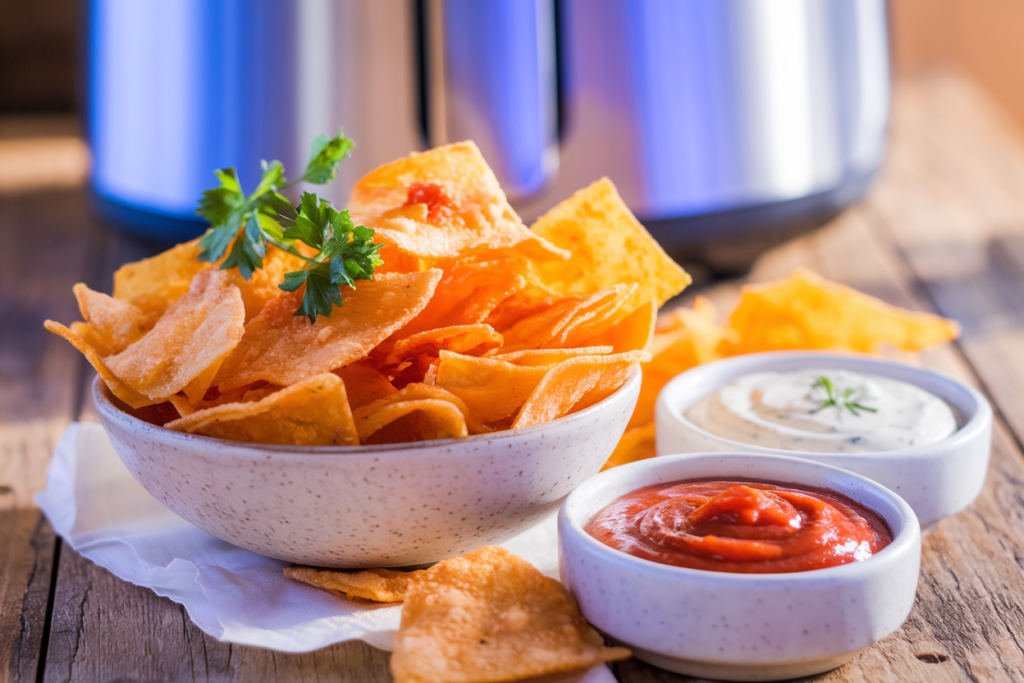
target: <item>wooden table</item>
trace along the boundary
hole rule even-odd
[[[901,306],[934,311],[960,320],[965,331],[959,343],[926,353],[920,360],[980,387],[992,400],[996,413],[992,463],[985,491],[969,509],[940,523],[925,540],[921,578],[914,609],[903,628],[844,667],[814,679],[824,681],[1024,681],[1024,197],[1024,139],[1011,121],[972,83],[955,75],[941,74],[900,83],[895,90],[891,153],[879,180],[867,199],[827,227],[766,254],[750,275],[755,281],[781,275],[800,265]],[[67,322],[77,318],[70,286],[79,281],[108,292],[114,267],[149,254],[152,247],[112,232],[89,217],[73,151],[53,152],[54,180],[36,191],[10,168],[30,148],[0,144],[0,441],[0,678],[21,681],[177,681],[181,680],[388,681],[388,654],[359,643],[343,644],[305,655],[291,655],[220,643],[198,631],[178,604],[115,578],[65,546],[32,503],[31,494],[43,488],[51,449],[70,420],[94,418],[86,391],[92,372],[69,344],[42,330],[45,317]],[[687,681],[632,660],[615,667],[621,681]],[[705,292],[728,312],[740,283],[716,285]]]

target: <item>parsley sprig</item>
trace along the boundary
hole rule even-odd
[[[859,403],[857,397],[858,389],[851,387],[847,387],[840,390],[828,376],[820,375],[812,386],[812,389],[824,389],[826,396],[818,407],[810,412],[815,413],[829,407],[835,407],[840,414],[844,408],[855,416],[860,416],[860,411],[875,413],[877,410]]]
[[[312,324],[318,315],[329,316],[335,306],[342,307],[341,285],[353,286],[356,279],[372,279],[375,268],[383,263],[378,253],[382,246],[373,243],[374,230],[354,225],[347,210],[337,211],[329,202],[305,192],[297,208],[281,193],[299,182],[322,184],[335,179],[340,162],[349,155],[355,144],[340,131],[332,138],[322,135],[313,141],[311,157],[304,174],[288,181],[281,161],[262,162],[263,175],[255,190],[247,196],[243,193],[235,168],[215,170],[221,186],[203,192],[196,213],[210,222],[211,228],[199,242],[201,248],[200,261],[215,262],[225,257],[220,269],[237,268],[246,280],[262,266],[268,242],[306,261],[306,268],[285,274],[285,281],[278,286],[283,290],[294,291],[305,284],[306,288],[302,301],[295,314],[307,316]],[[320,252],[311,257],[303,254],[295,246],[299,241]]]

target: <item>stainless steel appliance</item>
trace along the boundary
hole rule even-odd
[[[93,186],[102,211],[149,233],[172,237],[200,229],[190,216],[200,191],[211,184],[213,168],[234,165],[250,184],[260,158],[277,158],[292,167],[302,164],[311,138],[342,125],[357,142],[356,154],[328,194],[342,204],[354,179],[375,166],[424,146],[469,138],[476,139],[519,211],[529,219],[603,174],[612,178],[630,207],[674,254],[700,258],[723,270],[742,268],[766,245],[824,222],[862,194],[881,161],[885,146],[889,90],[885,1],[881,0],[371,0],[179,0],[174,3],[140,3],[135,0],[90,0],[90,132],[94,156]]]

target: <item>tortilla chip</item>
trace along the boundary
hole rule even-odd
[[[437,386],[444,388],[464,401],[473,415],[484,423],[493,423],[515,415],[530,396],[547,371],[547,367],[534,367],[518,365],[501,360],[473,357],[442,351],[435,379]]]
[[[171,402],[162,402],[142,407],[137,409],[128,407],[124,410],[134,417],[150,424],[158,426],[163,426],[179,417],[179,413]]]
[[[399,391],[381,373],[371,366],[362,362],[357,362],[332,371],[344,380],[350,405],[353,410],[369,404],[393,394]]]
[[[642,426],[629,429],[624,433],[614,451],[602,468],[602,471],[616,466],[651,458],[657,456],[655,433],[655,423],[651,422]]]
[[[473,415],[464,401],[456,395],[439,386],[423,383],[412,383],[397,392],[353,411],[361,439],[365,442],[386,425],[406,416],[415,410],[423,411],[429,415],[409,419],[403,429],[418,429],[422,431],[449,434],[445,436],[414,438],[408,440],[423,440],[427,438],[449,438],[453,436],[490,431]],[[454,414],[447,408],[423,401],[445,402],[455,407],[461,415],[461,419],[454,419]],[[417,406],[393,407],[415,402]],[[380,434],[376,441],[385,437]]]
[[[351,446],[359,443],[343,381],[333,373],[324,373],[277,391],[255,402],[231,403],[197,411],[165,425],[168,429],[237,441],[270,444],[324,446]]]
[[[177,413],[177,417],[183,417],[195,413],[197,409],[188,399],[188,398],[179,394],[174,394],[176,395],[169,396],[167,400],[175,409]]]
[[[82,315],[89,328],[85,335],[79,334],[91,344],[101,356],[105,357],[119,353],[146,334],[156,322],[156,316],[143,310],[132,304],[92,290],[81,282],[72,287]]]
[[[434,399],[405,400],[376,407],[367,406],[357,411],[356,422],[360,441],[365,444],[402,443],[440,439],[465,437],[469,433],[463,413],[451,402]]]
[[[612,394],[625,383],[632,372],[638,370],[639,363],[649,360],[651,355],[643,351],[633,351],[625,353],[603,356],[582,356],[565,361],[549,368],[521,409],[512,425],[513,429],[528,427],[550,421],[593,405]]]
[[[445,272],[426,308],[401,331],[407,336],[429,329],[482,323],[500,303],[525,287],[527,281],[524,275],[529,268],[529,263],[522,259],[497,258],[492,260],[472,258],[467,258],[449,264],[439,265]]]
[[[110,370],[96,350],[72,330],[54,321],[47,320],[43,323],[45,328],[70,342],[78,351],[82,353],[104,381],[112,393],[123,402],[133,408],[141,408],[161,402],[147,397],[141,394],[120,379]]]
[[[461,142],[411,155],[380,167],[363,177],[353,187],[348,207],[353,221],[375,229],[379,240],[400,253],[429,264],[438,259],[454,258],[476,251],[497,249],[519,245],[535,259],[566,259],[568,255],[528,229],[510,206],[493,173],[473,142]]]
[[[623,318],[612,327],[588,339],[586,343],[594,345],[607,344],[611,346],[615,353],[646,349],[653,338],[657,316],[657,302],[654,298],[649,303],[643,304]]]
[[[904,351],[916,351],[955,339],[961,333],[957,322],[931,314],[900,309],[848,287],[828,281],[804,269],[797,269],[786,279],[764,284],[743,287],[740,301],[726,325],[737,333],[739,339],[722,344],[723,353],[730,355],[773,350],[806,349],[822,349],[877,353],[887,344]]]
[[[136,391],[152,399],[162,400],[180,391],[212,366],[220,363],[238,344],[244,329],[244,308],[238,288],[234,286],[228,273],[216,270],[205,270],[196,275],[188,292],[168,309],[149,333],[117,355],[109,357],[104,361],[113,373]]]
[[[585,622],[573,597],[559,582],[544,575],[521,558],[497,546],[487,546],[464,556],[446,560],[415,576],[408,590],[391,660],[391,671],[396,683],[495,683],[559,672],[579,670],[601,663],[628,658],[629,650],[604,646],[603,638]]]
[[[113,295],[116,299],[132,303],[147,313],[162,313],[188,291],[193,277],[201,271],[213,268],[213,264],[197,260],[198,255],[202,252],[197,239],[181,244],[153,257],[124,265],[114,273]]]
[[[536,234],[569,251],[572,255],[568,263],[539,263],[537,267],[545,283],[557,291],[566,294],[583,294],[595,292],[620,284],[638,282],[639,286],[624,306],[630,312],[654,297],[661,306],[691,283],[691,277],[671,259],[636,219],[622,200],[610,180],[602,178],[558,205],[539,218],[532,228]]]
[[[403,601],[409,585],[414,575],[419,574],[422,570],[407,572],[378,568],[355,571],[320,569],[309,567],[291,566],[283,570],[286,577],[330,592],[342,598],[355,598],[375,602],[390,603]]]
[[[586,347],[559,349],[531,349],[499,354],[487,357],[495,360],[499,360],[525,366],[549,366],[576,357],[586,355],[601,355],[613,353],[613,346],[592,346]]]
[[[312,325],[306,317],[294,315],[304,295],[304,288],[278,296],[245,326],[245,334],[235,350],[226,359],[214,381],[221,391],[227,391],[261,380],[284,386],[345,366],[368,355],[372,349],[418,314],[430,298],[441,275],[439,269],[407,274],[386,274],[375,276],[373,280],[360,280],[354,288],[346,288],[343,294],[344,306],[335,309],[329,317],[320,316]]]
[[[466,355],[481,355],[502,345],[503,337],[487,324],[476,324],[440,328],[424,331],[396,341],[383,362],[389,366],[397,365],[412,356],[425,354],[437,358],[442,349]]]
[[[486,324],[476,324],[435,329],[421,332],[395,342],[384,342],[374,353],[372,359],[396,387],[402,387],[410,383],[422,381],[429,368],[438,362],[440,350],[447,350],[466,355],[478,356],[502,346],[502,336]],[[376,357],[378,352],[384,354],[384,358]]]
[[[654,421],[656,397],[668,381],[695,366],[722,358],[718,348],[723,344],[739,339],[735,332],[724,328],[717,320],[717,312],[710,300],[703,296],[697,296],[692,309],[681,307],[660,318],[658,324],[663,331],[656,333],[649,345],[653,359],[643,365],[643,376],[639,399],[627,428],[631,429]]]
[[[569,295],[540,311],[519,320],[506,330],[501,331],[504,338],[503,350],[510,351],[526,349],[579,347],[584,340],[591,338],[612,326],[614,314],[628,297],[636,285],[618,285],[612,288],[588,295]]]
[[[277,298],[283,291],[278,286],[285,280],[284,273],[302,270],[306,264],[303,260],[283,250],[268,244],[262,268],[254,271],[248,281],[235,269],[231,269],[233,283],[239,288],[245,308],[245,322],[249,321],[261,312],[264,306],[272,300]]]

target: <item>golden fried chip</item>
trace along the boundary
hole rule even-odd
[[[659,306],[690,284],[691,277],[668,256],[627,208],[610,180],[602,178],[558,205],[539,218],[532,228],[536,234],[571,252],[572,256],[568,262],[537,264],[543,281],[557,291],[568,294],[584,294],[603,290],[618,284],[638,282],[639,286],[624,307],[630,312],[652,298],[657,300]]]
[[[285,280],[284,273],[302,270],[306,264],[302,259],[272,245],[267,245],[267,252],[263,260],[263,266],[252,273],[250,279],[243,278],[237,269],[231,269],[233,283],[239,288],[245,308],[245,317],[246,323],[259,314],[267,303],[281,295],[282,291],[278,286]]]
[[[229,274],[224,271],[206,270],[196,275],[188,292],[168,309],[149,333],[120,353],[103,360],[114,374],[138,392],[152,399],[162,400],[179,392],[199,377],[208,384],[213,374],[204,372],[221,362],[237,345],[244,329],[244,308],[238,288],[233,285]],[[201,399],[207,388],[192,384],[189,392]]]
[[[594,343],[592,340],[607,334],[631,312],[624,308],[622,304],[631,299],[632,292],[638,287],[635,283],[630,285],[617,285],[614,289],[617,293],[615,297],[605,301],[584,313],[571,323],[570,329],[564,334],[561,344],[567,347],[590,345]]]
[[[523,406],[512,425],[512,429],[523,428],[550,421],[593,405],[610,395],[624,384],[632,372],[637,371],[639,364],[650,359],[650,355],[644,351],[633,351],[625,353],[602,356],[583,356],[571,359],[550,367]]]
[[[544,575],[521,558],[497,546],[487,546],[464,556],[445,560],[414,577],[408,590],[391,660],[391,671],[396,683],[496,683],[541,675],[583,669],[599,663],[626,659],[631,653],[623,648],[604,646],[603,638],[585,622],[573,597],[559,582]]]
[[[304,295],[304,289],[283,294],[266,305],[262,311],[246,325],[242,340],[221,366],[214,383],[224,392],[261,380],[282,386],[288,386],[309,377],[343,367],[368,355],[372,349],[419,313],[430,298],[441,275],[439,269],[405,274],[385,274],[357,282],[355,288],[346,288],[343,295],[344,306],[335,309],[329,317],[319,317],[312,325],[306,317],[294,315]]]
[[[804,269],[797,269],[786,279],[764,284],[744,287],[740,301],[726,324],[738,334],[738,340],[723,344],[723,351],[728,355],[774,350],[803,349],[827,349],[877,353],[885,343],[904,351],[916,351],[953,340],[961,330],[956,322],[931,314],[900,309],[848,287],[828,281]]]
[[[174,394],[176,395],[169,396],[167,400],[175,409],[178,417],[183,417],[195,413],[197,409],[188,399],[188,398],[179,394]]]
[[[445,272],[426,308],[401,331],[407,336],[429,329],[480,323],[487,319],[496,307],[511,296],[525,287],[527,281],[524,275],[530,268],[530,263],[522,259],[505,258],[486,260],[471,257],[439,266]]]
[[[441,349],[467,355],[481,356],[486,352],[502,346],[503,337],[487,324],[475,324],[440,328],[424,331],[396,341],[383,363],[388,366],[397,365],[411,356],[425,354],[438,358]]]
[[[558,349],[534,349],[502,353],[488,357],[495,360],[499,360],[525,366],[549,366],[579,356],[609,354],[613,352],[613,346],[592,346],[585,347]]]
[[[615,353],[646,349],[653,338],[657,316],[657,302],[654,298],[648,304],[643,304],[628,314],[613,326],[588,339],[586,343],[595,345],[602,344],[607,344],[611,346]]]
[[[348,208],[354,221],[375,229],[377,238],[398,252],[429,263],[437,259],[454,258],[476,251],[498,249],[518,245],[533,257],[541,259],[565,259],[569,255],[529,230],[510,206],[494,175],[473,142],[462,142],[448,145],[406,157],[380,167],[360,179],[353,188]]]
[[[387,603],[403,601],[409,585],[414,575],[419,574],[422,570],[407,572],[378,568],[354,571],[293,566],[283,570],[286,577],[330,592],[343,598],[357,598],[370,601]]]
[[[78,333],[93,346],[101,356],[109,356],[120,352],[139,339],[151,329],[156,321],[156,316],[145,312],[132,304],[92,290],[82,283],[78,283],[73,288],[82,315],[90,330],[85,334]]]
[[[162,313],[188,291],[193,277],[202,270],[210,269],[214,265],[196,259],[202,251],[197,239],[178,245],[154,257],[124,265],[114,273],[113,297],[119,300],[131,302],[147,313]]]
[[[613,325],[615,313],[630,296],[636,285],[617,285],[609,289],[587,295],[568,295],[545,309],[521,319],[502,332],[504,339],[503,350],[512,351],[525,349],[579,347],[587,339],[599,334]]]
[[[627,428],[632,428],[653,422],[657,395],[668,381],[695,366],[722,358],[718,348],[723,344],[738,338],[735,332],[724,328],[717,320],[717,312],[710,300],[703,296],[697,296],[693,308],[680,307],[660,318],[658,324],[663,331],[656,333],[649,346],[653,358],[643,365],[643,376],[639,398]]]
[[[165,425],[169,429],[231,440],[258,443],[288,445],[332,445],[341,446],[358,445],[359,441],[346,395],[344,382],[333,373],[323,373],[274,392],[255,402],[231,403],[197,411]]]
[[[437,386],[444,388],[463,400],[472,414],[484,423],[492,423],[515,415],[527,400],[547,371],[547,367],[531,367],[494,359],[473,357],[442,351],[435,380]]]
[[[656,456],[655,423],[651,422],[642,426],[629,429],[624,433],[611,456],[602,467],[602,471],[616,466],[651,458]]]
[[[427,330],[396,341],[388,340],[375,350],[371,359],[397,388],[413,382],[421,382],[430,368],[438,362],[441,349],[467,355],[479,356],[501,346],[503,337],[486,324],[476,324]],[[397,334],[404,334],[403,329]]]
[[[408,420],[425,429],[441,432],[453,432],[480,433],[488,431],[479,419],[473,416],[466,403],[456,395],[441,387],[431,384],[419,382],[410,384],[399,391],[353,411],[362,438],[367,439],[384,425],[403,417],[414,410],[425,410],[422,406],[414,409],[408,407],[400,409],[388,407],[410,402],[431,401],[446,402],[454,406],[462,416],[461,425],[459,421],[450,419],[450,410],[440,410],[434,405],[426,406],[427,411],[436,413],[435,419],[440,423],[435,428],[430,425],[431,418],[422,416]]]
[[[378,407],[366,406],[357,411],[356,423],[360,441],[365,444],[398,443],[439,439],[465,437],[469,433],[463,413],[452,402],[436,399],[419,399],[387,404]]]
[[[141,394],[117,377],[107,366],[95,348],[70,329],[54,321],[47,320],[43,323],[45,328],[70,342],[78,351],[82,353],[104,381],[112,393],[119,399],[133,408],[141,408],[161,402],[158,400],[151,399]]]
[[[350,405],[353,410],[369,404],[393,394],[399,391],[380,372],[371,366],[362,362],[356,362],[339,369],[332,371],[344,380]]]

